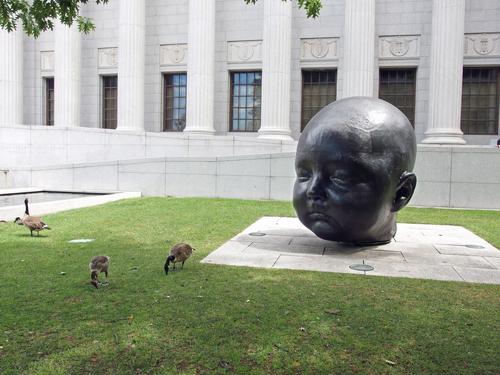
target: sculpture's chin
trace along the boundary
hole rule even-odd
[[[391,215],[385,218],[385,220],[380,220],[372,226],[368,228],[363,228],[359,225],[353,225],[343,222],[342,225],[333,217],[328,215],[317,213],[306,213],[298,216],[299,220],[318,237],[325,240],[330,241],[340,242],[355,246],[375,246],[390,243],[396,232],[396,224],[395,215]],[[357,230],[348,230],[343,228],[354,228]]]
[[[389,232],[379,233],[375,236],[361,233],[355,233],[355,234],[344,231],[337,225],[333,225],[329,222],[320,221],[316,221],[307,226],[315,235],[322,239],[329,241],[341,242],[355,246],[373,246],[386,244],[391,242],[392,238],[395,233]]]
[[[386,244],[391,242],[392,238],[391,237],[385,238],[370,238],[350,237],[344,236],[346,235],[320,230],[310,228],[313,232],[317,236],[322,239],[330,241],[340,242],[355,246],[373,246]]]
[[[314,215],[309,215],[305,223],[302,223],[313,232],[317,236],[325,240],[332,241],[338,241],[339,236],[343,233],[342,229],[336,221],[329,217],[312,214]]]

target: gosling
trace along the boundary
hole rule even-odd
[[[98,274],[104,272],[106,277],[105,284],[108,284],[108,273],[110,257],[106,256],[94,256],[89,264],[91,275],[91,284],[97,289],[102,283],[98,279]]]
[[[170,261],[173,263],[173,269],[175,269],[176,263],[181,262],[181,269],[182,269],[185,261],[190,257],[192,253],[195,249],[188,244],[184,243],[178,243],[171,248],[170,254],[167,258],[165,263],[164,268],[166,275],[168,275]]]
[[[40,217],[36,217],[29,214],[28,199],[25,199],[24,204],[25,202],[25,213],[22,219],[18,216],[13,222],[19,225],[23,225],[29,229],[32,237],[34,230],[37,234],[39,237],[39,232],[43,230],[49,230],[51,229],[48,225],[44,223]]]

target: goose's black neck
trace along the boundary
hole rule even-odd
[[[25,202],[25,214],[28,215],[29,215],[28,200],[29,199],[25,199],[24,204]]]

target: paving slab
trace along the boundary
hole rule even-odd
[[[374,268],[365,274],[380,276],[400,277],[495,284],[500,284],[500,251],[480,237],[461,226],[416,224],[398,224],[398,233],[389,244],[374,246],[354,246],[337,242],[326,241],[317,237],[296,218],[282,217],[263,217],[225,243],[202,260],[203,263],[224,265],[346,273],[364,275],[364,272],[353,270],[350,266],[365,263]]]
[[[469,282],[480,283],[495,284],[499,284],[500,274],[500,269],[483,269],[463,267],[454,267],[457,272],[462,277],[464,281]]]

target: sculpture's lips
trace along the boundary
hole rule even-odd
[[[328,215],[318,212],[314,212],[310,214],[309,213],[309,217],[314,220],[321,220],[328,221],[332,221],[332,220]]]
[[[308,219],[312,221],[313,222],[324,222],[328,223],[329,226],[333,226],[339,230],[341,230],[341,227],[339,223],[332,217],[324,213],[320,212],[312,212],[308,214]]]

